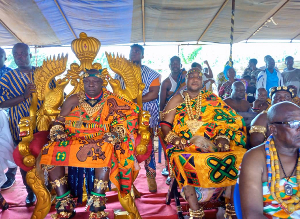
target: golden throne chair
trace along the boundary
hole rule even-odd
[[[67,55],[50,58],[44,61],[42,66],[36,69],[35,74],[35,84],[37,88],[37,93],[32,94],[32,100],[30,108],[30,116],[22,118],[19,125],[22,139],[18,146],[19,158],[24,166],[29,169],[26,176],[27,183],[31,187],[37,198],[37,202],[32,215],[30,219],[41,219],[46,217],[51,207],[51,198],[50,193],[45,186],[42,172],[36,161],[37,154],[41,151],[43,144],[46,140],[36,141],[35,135],[41,132],[44,139],[52,123],[60,111],[60,107],[64,100],[64,89],[70,83],[74,88],[66,97],[77,93],[84,89],[81,74],[85,69],[94,69],[101,70],[106,77],[103,84],[105,87],[109,82],[114,93],[122,96],[131,101],[135,100],[141,108],[138,127],[139,139],[138,146],[136,143],[136,155],[142,155],[146,153],[148,144],[150,139],[149,125],[150,113],[142,110],[142,92],[145,85],[142,83],[140,67],[127,60],[123,57],[106,54],[111,69],[122,77],[126,85],[126,89],[121,89],[120,82],[112,78],[106,68],[102,69],[102,64],[93,62],[99,51],[101,44],[99,40],[93,37],[89,37],[82,32],[79,39],[73,40],[71,46],[72,50],[80,61],[80,65],[72,63],[67,73],[63,78],[56,81],[56,88],[49,89],[49,85],[57,76],[61,76],[66,71],[67,59]],[[119,198],[120,202],[124,209],[128,211],[135,205],[133,199]],[[141,218],[138,212],[126,213],[126,218],[134,219],[135,218]],[[37,110],[38,100],[43,101],[42,106]],[[41,144],[39,145],[34,145],[36,153],[32,153],[32,144]],[[36,128],[38,132],[33,134]],[[137,191],[133,185],[133,190]]]

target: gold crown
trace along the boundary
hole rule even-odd
[[[98,53],[100,48],[101,44],[99,40],[93,37],[88,37],[86,33],[82,32],[81,32],[78,39],[73,40],[71,44],[72,51],[74,52],[76,56],[80,61],[81,63],[84,62],[93,62],[93,61]]]
[[[200,75],[202,78],[203,74],[199,68],[195,67],[191,69],[187,72],[187,75],[191,73],[198,72],[199,73],[199,77]]]
[[[276,87],[273,87],[269,89],[271,99],[273,95],[274,94],[278,91],[286,91],[290,93],[292,98],[296,97],[295,96],[295,92],[294,94],[293,89],[289,88],[285,86],[280,86]]]

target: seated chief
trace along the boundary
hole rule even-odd
[[[217,174],[209,173],[219,158],[214,160],[212,153],[224,156],[233,151],[238,151],[231,158],[236,160],[237,165],[241,162],[245,150],[244,148],[246,140],[245,128],[243,125],[243,119],[232,108],[227,105],[217,96],[211,92],[201,90],[202,86],[202,74],[199,68],[193,68],[188,71],[186,78],[187,84],[187,90],[173,97],[168,103],[163,113],[164,116],[160,124],[167,146],[166,151],[172,167],[172,171],[181,189],[183,188],[183,194],[189,205],[190,218],[202,218],[204,214],[203,210],[198,203],[216,200],[224,191],[226,186],[214,186],[224,180],[228,180],[233,184],[226,185],[234,185],[237,178],[237,166],[233,165],[233,170],[224,178]]]
[[[137,134],[137,130],[139,107],[134,103],[127,100],[108,91],[102,87],[103,81],[101,70],[90,69],[83,74],[84,91],[69,97],[64,103],[60,113],[50,131],[50,135],[51,141],[43,147],[40,162],[48,173],[50,182],[57,193],[57,202],[56,206],[57,212],[52,218],[71,218],[75,213],[75,203],[70,193],[65,175],[65,166],[91,168],[95,168],[95,176],[91,193],[87,202],[90,212],[89,218],[107,218],[108,213],[104,211],[106,202],[105,193],[109,180],[116,186],[123,199],[127,194],[129,198],[133,180],[137,175],[139,167],[135,159],[134,150],[135,141]]]

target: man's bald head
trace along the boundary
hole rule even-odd
[[[276,147],[277,148],[281,147],[282,148],[300,148],[300,129],[299,125],[300,117],[300,107],[293,103],[285,101],[286,102],[281,102],[274,105],[270,107],[267,114],[268,118],[268,122],[269,132],[273,135]]]
[[[20,70],[21,69],[26,69],[31,68],[31,64],[30,60],[32,56],[30,52],[30,49],[28,45],[23,43],[19,43],[15,44],[12,50],[15,63],[16,63]]]
[[[3,67],[6,60],[6,55],[5,50],[0,47],[0,68],[2,68]]]
[[[268,111],[267,115],[268,117],[268,121],[270,124],[274,122],[282,122],[294,120],[295,113],[300,115],[300,107],[293,103],[288,101],[284,101],[284,102],[277,103],[271,106]]]
[[[243,83],[239,81],[237,81],[233,83],[231,88],[232,88],[231,98],[234,99],[241,100],[245,98],[245,91],[246,93],[245,87]]]

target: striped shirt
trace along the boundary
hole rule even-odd
[[[157,126],[158,125],[159,113],[159,104],[158,98],[148,102],[143,102],[143,110],[148,111],[150,111],[149,112],[151,116],[149,123],[150,123],[150,127],[153,128]],[[149,92],[150,86],[153,81],[158,78],[159,78],[160,74],[152,69],[144,65],[141,66],[142,77],[142,81],[145,85],[145,89],[144,89],[142,94],[143,96]],[[115,78],[119,80],[121,84],[122,89],[125,89],[125,84],[121,77],[122,76],[116,75]]]
[[[5,101],[19,96],[24,94],[27,83],[33,83],[34,79],[34,74],[32,79],[26,74],[21,72],[17,69],[10,71],[3,76],[0,80],[0,103]],[[18,125],[22,117],[29,117],[29,110],[31,103],[31,97],[14,106],[10,107],[9,112],[9,122],[10,128],[12,135],[14,141],[18,141],[22,139],[19,136],[19,129]],[[38,110],[43,102],[42,101],[38,101]],[[53,81],[50,87],[55,86]],[[32,67],[32,73],[35,69],[35,67]]]

